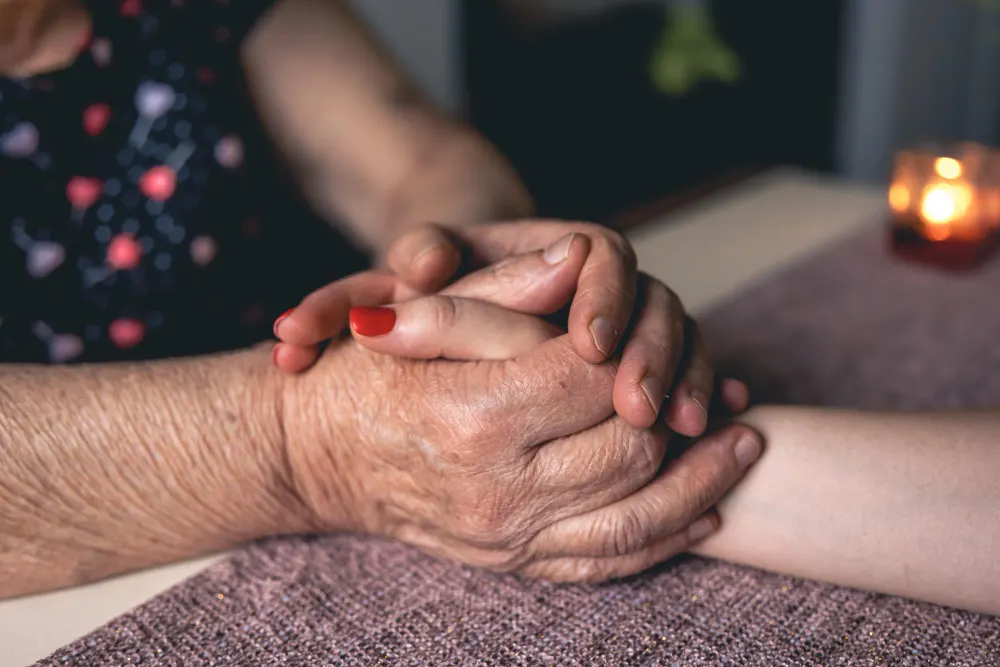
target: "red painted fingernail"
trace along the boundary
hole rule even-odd
[[[276,319],[273,325],[273,332],[275,337],[279,337],[278,330],[281,323],[285,318],[295,310],[294,308],[290,308],[279,316]]]
[[[396,311],[390,308],[380,307],[356,307],[351,309],[349,317],[352,330],[359,335],[367,337],[373,337],[385,335],[392,331],[396,322]]]

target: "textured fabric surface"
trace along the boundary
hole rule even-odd
[[[865,593],[696,558],[683,559],[627,581],[597,586],[562,586],[486,574],[433,559],[399,544],[355,536],[270,541],[254,545],[53,655],[41,664],[136,665],[343,665],[1000,665],[1000,620],[890,597]],[[883,255],[881,239],[869,231],[739,295],[703,321],[725,367],[740,372],[763,398],[788,402],[902,409],[1000,404],[1000,310],[996,306],[1000,261],[975,274],[955,276],[898,264]]]

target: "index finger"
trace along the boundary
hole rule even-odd
[[[337,335],[346,328],[350,309],[357,306],[371,306],[405,300],[413,296],[412,291],[393,274],[381,271],[365,271],[326,285],[308,294],[296,308],[280,318],[275,328],[276,335],[285,343],[300,346],[314,345]]]

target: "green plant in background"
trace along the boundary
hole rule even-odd
[[[703,81],[714,81],[731,84],[739,80],[741,73],[740,58],[718,37],[706,0],[668,0],[666,25],[650,63],[651,78],[655,86],[664,93],[673,96],[683,96]],[[1000,0],[963,0],[984,10],[1000,12]]]
[[[718,81],[730,84],[739,80],[741,68],[738,56],[718,37],[709,10],[702,1],[694,3],[682,0],[679,4],[675,1],[668,7],[666,27],[651,61],[651,74],[654,85],[665,94],[679,96],[686,94],[702,81]]]

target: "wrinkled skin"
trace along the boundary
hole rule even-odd
[[[714,394],[715,379],[710,354],[678,297],[666,285],[637,270],[635,251],[626,238],[611,230],[592,223],[551,220],[525,220],[448,229],[433,225],[418,226],[401,234],[386,252],[385,263],[415,294],[431,294],[449,288],[469,270],[499,265],[522,254],[557,246],[572,234],[577,238],[575,245],[586,251],[565,306],[569,307],[565,325],[575,350],[584,360],[599,364],[618,354],[621,362],[614,392],[615,412],[633,426],[649,427],[662,415],[673,430],[693,438],[703,433]],[[277,365],[287,372],[298,372],[310,366],[317,356],[316,344],[339,334],[345,315],[342,301],[328,299],[328,288],[320,288],[283,319],[275,333],[285,346]],[[478,298],[510,298],[509,285],[499,284],[490,291],[483,291]],[[599,322],[609,325],[612,338],[599,347],[594,327]],[[521,307],[508,302],[503,305],[526,313]]]
[[[660,474],[667,451],[668,431],[662,423],[651,429],[631,427],[615,414],[613,395],[617,363],[588,363],[576,353],[568,337],[539,328],[536,341],[522,342],[509,360],[458,362],[440,359],[425,361],[384,356],[349,341],[334,342],[310,372],[290,379],[284,407],[289,464],[296,489],[311,512],[317,531],[352,530],[394,537],[436,554],[475,566],[565,581],[596,581],[633,574],[682,551],[717,523],[710,506],[743,474],[732,447],[749,430],[734,426],[704,437]],[[468,306],[431,296],[431,312],[421,315],[442,329],[453,325]],[[420,308],[418,299],[405,308]]]

